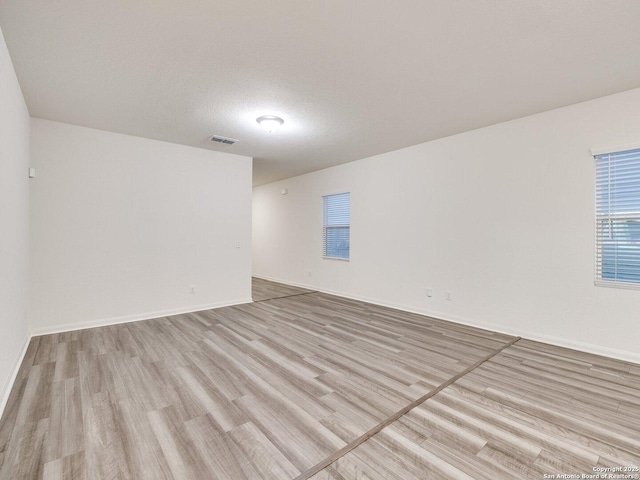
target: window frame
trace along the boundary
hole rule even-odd
[[[322,259],[335,260],[349,262],[351,258],[351,191],[344,191],[337,193],[322,195]],[[348,195],[348,223],[337,224],[333,225],[328,225],[327,212],[327,202],[332,198],[338,197]],[[327,244],[328,246],[327,235],[328,231],[332,229],[343,229],[347,228],[348,236],[347,257],[327,255]]]
[[[612,202],[612,185],[618,185],[629,178],[617,176],[617,172],[611,177],[612,156],[621,155],[637,150],[640,157],[640,143],[603,148],[592,148],[591,153],[594,159],[594,272],[594,285],[598,286],[622,289],[640,290],[640,266],[637,262],[635,253],[626,256],[626,261],[632,263],[631,273],[626,274],[633,279],[626,282],[624,278],[625,272],[618,274],[621,261],[618,254],[621,244],[625,249],[630,247],[624,243],[631,243],[631,248],[635,249],[634,241],[623,237],[624,225],[636,222],[640,223],[640,198],[634,199],[637,192],[633,191],[631,200]],[[610,231],[609,238],[618,231],[622,238],[608,243],[609,247],[613,249],[613,278],[605,278],[605,267],[610,264],[605,262],[607,244],[605,230]],[[602,168],[599,162],[607,162],[608,171],[606,180],[599,179],[599,172]],[[640,166],[632,168],[631,180],[640,182]],[[636,202],[639,207],[637,211],[627,211],[624,207],[630,205],[636,209]],[[620,203],[622,207],[612,208],[612,203]],[[626,229],[630,234],[631,224]],[[606,193],[599,190],[606,187]],[[636,247],[640,249],[640,242]],[[637,267],[638,273],[634,272]]]

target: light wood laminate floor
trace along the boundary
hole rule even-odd
[[[32,338],[0,425],[0,479],[279,479],[542,478],[543,473],[589,472],[596,465],[638,465],[640,418],[640,366],[520,340],[512,337],[319,293],[309,293],[255,303],[132,323]],[[416,402],[415,409],[364,439],[396,413]],[[365,440],[340,457],[336,455],[358,439]],[[314,476],[314,467],[329,465]]]

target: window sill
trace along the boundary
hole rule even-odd
[[[610,281],[596,280],[594,283],[595,286],[600,287],[631,290],[640,290],[640,284],[636,283],[630,283]]]
[[[326,260],[333,260],[345,262],[349,262],[351,260],[349,259],[337,257],[331,257],[323,256],[322,258]]]

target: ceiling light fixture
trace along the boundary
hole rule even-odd
[[[272,132],[278,129],[285,121],[281,118],[276,116],[270,115],[266,115],[257,118],[256,120],[264,130],[268,132]]]

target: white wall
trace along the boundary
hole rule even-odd
[[[26,316],[28,292],[28,232],[29,191],[28,187],[29,147],[29,115],[4,39],[0,29],[0,415],[3,411],[12,381],[21,360],[21,354],[29,337],[29,331]]]
[[[640,362],[640,291],[594,287],[594,171],[590,148],[640,142],[640,89],[461,134],[255,188],[253,204],[253,270],[255,275],[519,335]],[[321,195],[350,191],[352,205],[351,262],[321,259]],[[426,287],[434,288],[434,297],[426,298]],[[279,195],[280,188],[288,188],[289,195]],[[445,300],[445,291],[452,292],[452,301]]]
[[[38,175],[31,185],[31,256],[29,318],[34,334],[158,316],[250,301],[251,247],[251,158],[112,133],[33,118],[31,134],[31,156]],[[195,294],[189,294],[190,285],[195,285]]]

